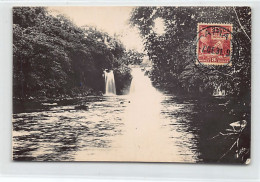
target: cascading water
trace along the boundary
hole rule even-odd
[[[165,122],[162,117],[161,113],[163,106],[161,103],[163,100],[163,95],[153,87],[152,83],[149,77],[144,74],[146,73],[140,69],[142,68],[133,68],[131,73],[133,78],[130,86],[129,95],[126,97],[128,100],[124,115],[124,123],[127,127],[127,131],[121,139],[122,143],[121,145],[124,150],[120,155],[126,155],[130,160],[143,161],[148,161],[149,158],[158,159],[163,156],[176,156],[177,150],[174,145],[172,145],[169,137],[167,128],[162,128],[163,123]],[[161,149],[165,149],[162,151]]]
[[[114,77],[114,74],[112,70],[108,71],[104,71],[105,83],[105,95],[116,95],[116,89]]]
[[[158,91],[153,87],[151,81],[148,76],[145,76],[143,70],[142,72],[140,68],[132,68],[132,76],[133,78],[130,86],[129,95],[136,95],[144,97],[149,96],[149,97],[153,97],[155,93],[157,96]]]

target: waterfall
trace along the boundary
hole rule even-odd
[[[143,71],[139,68],[132,68],[132,73],[131,73],[133,78],[131,82],[129,93],[130,96],[137,96],[138,98],[143,100],[144,98],[149,97],[149,99],[150,99],[158,95],[158,91],[153,87],[151,81],[149,77],[145,75]]]
[[[104,71],[105,83],[105,95],[116,95],[116,89],[114,77],[114,74],[112,70],[108,71]]]
[[[142,92],[142,90],[146,90],[141,88],[143,87],[141,86],[147,85],[147,82],[149,85],[150,81],[148,80],[144,80],[144,76],[141,71],[141,69],[137,68],[132,68],[132,73],[131,73],[133,78],[131,82],[129,93],[129,95],[138,94],[138,93],[141,94]]]

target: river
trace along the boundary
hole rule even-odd
[[[14,106],[13,123],[13,159],[18,161],[22,160],[33,161],[115,161],[170,162],[187,162],[191,163],[212,162],[216,162],[221,155],[225,152],[225,145],[212,141],[211,138],[217,134],[224,128],[227,127],[228,114],[225,110],[226,99],[223,97],[214,97],[210,100],[206,98],[196,99],[160,93],[151,84],[148,77],[142,77],[135,84],[135,91],[128,95],[91,96],[73,99],[69,99],[60,101],[36,102],[30,102],[26,104],[18,105]],[[83,110],[75,109],[75,107],[82,104],[88,106],[88,110]],[[221,145],[222,149],[218,149]]]

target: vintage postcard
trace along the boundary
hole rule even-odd
[[[109,161],[132,162],[168,162],[191,163],[250,164],[251,118],[251,7],[190,7],[182,6],[102,7],[52,6],[54,7],[13,7],[13,121],[12,144],[14,161]]]

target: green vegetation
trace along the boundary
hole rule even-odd
[[[127,53],[123,45],[116,37],[112,37],[105,33],[100,31],[93,27],[86,26],[82,27],[78,27],[66,17],[59,15],[56,17],[50,15],[46,9],[41,7],[20,7],[13,9],[13,88],[13,94],[15,98],[64,97],[80,96],[100,93],[104,91],[104,79],[102,76],[104,69],[112,69],[116,71],[116,81],[118,94],[122,93],[129,83],[131,79],[130,70],[123,60],[126,59]]]

